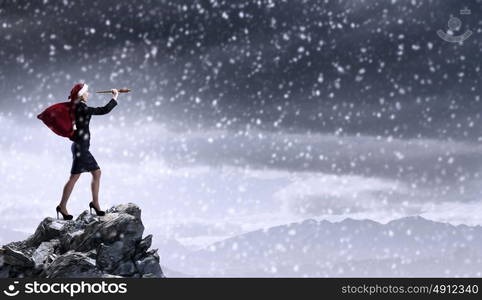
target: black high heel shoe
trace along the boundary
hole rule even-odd
[[[57,215],[57,219],[59,219],[59,213],[61,213],[63,217],[64,220],[72,220],[73,218],[73,216],[68,214],[64,214],[61,210],[61,208],[62,207],[58,206],[56,208]]]
[[[92,209],[94,209],[96,213],[97,216],[105,216],[105,211],[99,210],[94,206],[93,202],[90,202],[89,205],[91,215],[92,213]]]

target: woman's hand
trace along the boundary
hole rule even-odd
[[[119,93],[117,89],[112,89],[111,91],[113,95],[112,97],[114,100],[118,100],[117,99]]]

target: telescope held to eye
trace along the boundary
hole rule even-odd
[[[118,89],[118,92],[121,93],[127,93],[131,91],[131,89]],[[96,93],[112,93],[112,91],[110,90],[105,90],[101,91],[96,91]]]

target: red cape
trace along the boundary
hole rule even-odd
[[[44,122],[43,123],[59,136],[66,137],[72,140],[74,133],[74,128],[73,124],[75,119],[73,107],[74,104],[71,102],[61,102],[53,105],[49,107],[36,117]]]

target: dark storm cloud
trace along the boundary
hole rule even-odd
[[[273,134],[256,131],[240,134],[235,132],[213,131],[201,135],[187,134],[180,137],[170,136],[171,148],[164,148],[165,153],[175,164],[206,163],[212,166],[226,164],[259,168],[271,168],[296,172],[318,172],[341,175],[355,175],[367,177],[380,177],[420,184],[430,188],[440,185],[456,184],[460,181],[468,181],[479,178],[482,165],[481,148],[479,144],[431,140],[407,140],[349,136],[321,135]]]
[[[2,1],[0,8],[0,17],[3,23],[0,66],[4,92],[8,97],[1,102],[2,110],[38,111],[38,103],[45,103],[46,95],[52,94],[51,102],[65,96],[73,82],[82,79],[101,87],[129,86],[137,91],[129,100],[131,117],[141,117],[146,109],[152,111],[156,119],[180,130],[195,127],[211,127],[217,124],[234,129],[244,128],[247,123],[260,129],[299,132],[335,132],[341,128],[348,133],[392,135],[404,138],[422,136],[439,138],[476,139],[482,127],[478,121],[480,108],[479,83],[481,41],[476,36],[460,46],[447,43],[436,37],[435,30],[446,28],[448,17],[466,6],[472,9],[472,17],[466,17],[464,26],[476,31],[482,26],[476,17],[480,12],[480,1],[279,1],[149,1],[129,2],[107,1],[44,2]]]
[[[94,87],[119,85],[132,87],[135,93],[127,97],[119,113],[133,126],[147,116],[176,130],[171,143],[157,148],[157,138],[141,140],[141,146],[157,155],[166,155],[172,162],[249,165],[299,171],[310,171],[396,178],[406,181],[449,182],[462,175],[475,176],[480,165],[476,150],[454,152],[438,149],[439,145],[452,145],[449,138],[477,142],[481,133],[479,77],[481,41],[476,36],[462,45],[454,45],[444,42],[435,35],[436,29],[446,26],[447,12],[456,12],[465,5],[473,10],[465,25],[477,31],[480,22],[474,18],[480,10],[480,1],[400,1],[392,3],[385,1],[260,1],[153,1],[129,2],[107,1],[45,2],[3,1],[0,7],[2,35],[0,70],[5,97],[1,99],[2,112],[14,111],[13,116],[35,115],[40,109],[66,95],[72,82],[81,78],[94,83]],[[212,128],[225,129],[229,137],[209,142],[204,134],[197,138],[177,139],[175,135],[194,130],[212,130]],[[453,155],[457,156],[456,163],[445,163]],[[131,137],[128,147],[140,145]],[[419,143],[399,139],[421,138]],[[251,132],[258,132],[266,138],[253,137]],[[434,155],[425,156],[423,151],[432,151]]]
[[[419,187],[434,189],[441,194],[459,193],[461,188],[466,189],[458,196],[459,200],[472,197],[479,189],[475,183],[479,181],[482,167],[481,146],[477,143],[438,140],[434,139],[399,139],[395,138],[320,134],[299,134],[275,133],[256,130],[236,131],[219,129],[206,131],[198,130],[187,132],[173,132],[155,123],[145,123],[137,127],[131,128],[125,126],[113,127],[108,124],[119,124],[119,119],[115,117],[112,121],[95,119],[96,129],[92,135],[94,141],[93,152],[103,154],[106,160],[122,163],[135,164],[146,159],[160,159],[172,167],[194,167],[207,165],[213,167],[231,166],[264,170],[277,170],[295,173],[319,173],[343,176],[347,175],[369,178],[384,178]],[[50,149],[49,144],[59,139],[50,135],[47,128],[39,128],[20,127],[13,122],[4,119],[2,125],[10,130],[3,132],[0,140],[2,148],[17,151],[24,149],[47,149],[59,157],[64,157],[65,148]],[[48,135],[41,139],[31,139],[40,136]]]

